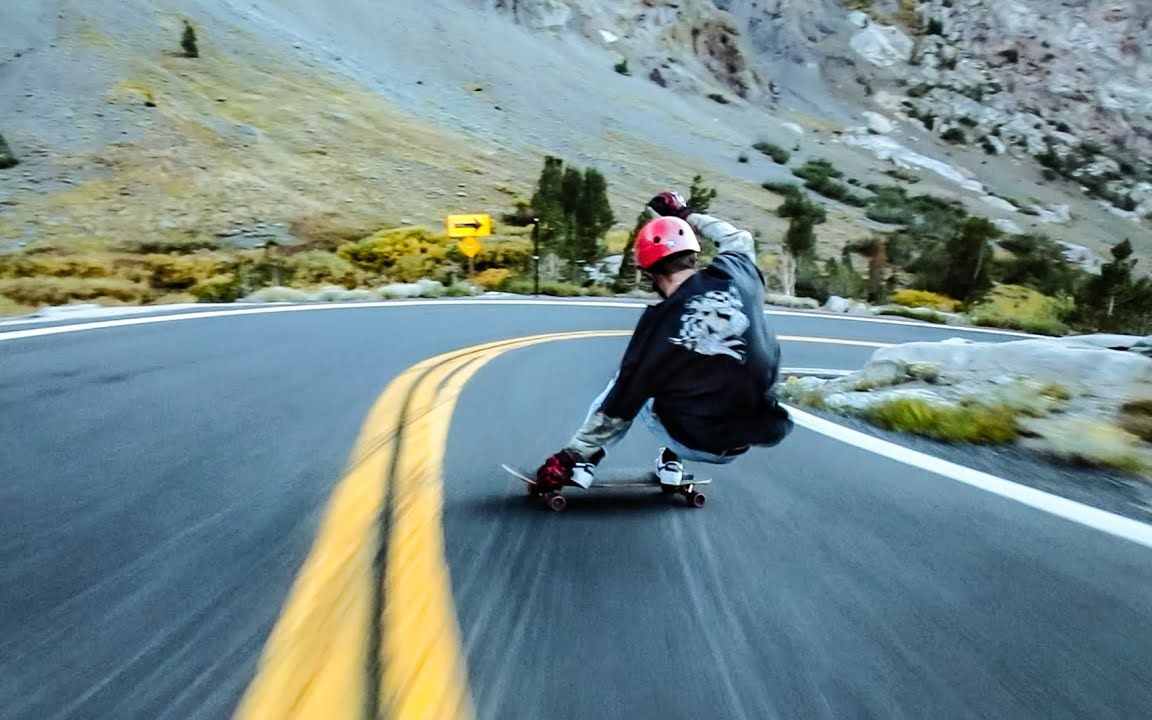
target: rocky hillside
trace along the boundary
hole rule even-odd
[[[888,110],[913,118],[948,141],[977,144],[988,153],[1033,157],[1047,168],[1049,180],[1061,176],[1083,186],[1085,191],[1122,211],[1152,217],[1152,27],[1152,2],[1013,0],[1008,2],[932,0],[919,4],[915,40],[889,44],[890,52],[880,52],[881,43],[870,40],[868,60],[888,68],[888,76],[897,78],[899,90],[876,98]],[[870,24],[860,35],[875,31]]]
[[[911,172],[917,191],[950,196],[1009,231],[1039,231],[1078,248],[1085,265],[1126,237],[1146,256],[1152,249],[1147,220],[1148,101],[1148,3],[1071,2],[946,0],[533,0],[344,0],[338,12],[322,0],[123,0],[109,4],[64,0],[5,0],[0,35],[0,134],[21,164],[0,171],[0,251],[88,252],[114,247],[207,246],[272,239],[285,244],[328,231],[356,233],[390,224],[437,224],[446,211],[503,211],[528,193],[546,152],[605,171],[618,217],[628,218],[649,193],[700,174],[721,191],[714,210],[760,231],[766,253],[775,251],[785,223],[772,212],[782,200],[760,184],[795,180],[791,171],[811,158],[827,158],[857,186],[892,182],[886,171]],[[830,216],[819,232],[822,258],[879,229],[857,208],[820,197]],[[200,58],[181,57],[180,40],[185,20],[199,31]],[[756,142],[774,143],[792,154],[786,166],[751,150]]]

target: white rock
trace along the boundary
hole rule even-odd
[[[1038,213],[1038,219],[1043,222],[1058,224],[1068,224],[1071,220],[1071,212],[1069,204],[1060,204],[1047,206],[1033,205],[1031,206],[1034,211]]]
[[[848,22],[858,28],[866,28],[870,23],[870,18],[868,14],[859,10],[848,13]]]
[[[1135,385],[1152,383],[1152,360],[1135,353],[1117,351],[1061,340],[1038,339],[995,343],[911,343],[878,350],[868,364],[889,361],[908,363],[929,362],[939,366],[941,379],[950,383],[982,378],[987,379],[999,376],[1026,378],[1042,383],[1055,383],[1064,386],[1077,386],[1085,394],[1122,399]]]
[[[875,65],[882,67],[889,67],[898,63],[907,62],[911,57],[915,42],[896,27],[875,24],[871,24],[851,38],[850,46],[865,59]]]
[[[617,35],[607,30],[602,29],[598,31],[601,37],[601,38],[605,43],[610,44],[617,42],[620,39]]]
[[[828,312],[837,313],[844,313],[848,312],[852,305],[851,301],[839,296],[833,295],[827,301],[822,308]]]
[[[863,135],[846,135],[840,140],[845,144],[860,147],[873,153],[878,159],[890,161],[899,167],[905,168],[916,167],[931,171],[967,190],[979,193],[984,192],[984,186],[979,181],[972,179],[967,171],[944,162],[916,153],[888,136],[865,134]]]
[[[765,299],[768,304],[792,308],[809,309],[820,309],[820,303],[816,299],[783,295],[784,294],[768,293]]]
[[[783,122],[780,126],[797,135],[802,136],[805,134],[804,128],[800,125],[796,123],[792,122]]]
[[[893,121],[881,114],[871,111],[864,111],[862,114],[866,122],[867,129],[877,134],[888,134],[892,132],[897,128]]]
[[[1058,241],[1063,246],[1064,250],[1063,254],[1065,259],[1069,262],[1087,271],[1095,274],[1099,274],[1104,263],[1104,259],[1093,251],[1083,246],[1065,242]]]
[[[1004,212],[1017,212],[1016,206],[1004,199],[996,196],[988,195],[984,195],[980,199],[987,204],[995,208]]]
[[[571,21],[573,12],[570,6],[558,0],[537,0],[532,3],[524,3],[519,9],[520,13],[519,17],[521,22],[531,28],[540,29],[556,30],[564,28]]]
[[[1024,234],[1024,230],[1015,222],[1011,220],[1002,218],[991,219],[992,224],[1003,233],[1011,235],[1020,235]]]

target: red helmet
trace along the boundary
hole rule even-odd
[[[638,234],[634,246],[636,265],[643,270],[647,270],[660,261],[672,255],[687,251],[699,252],[701,247],[694,231],[685,220],[672,216],[658,217],[644,225]]]

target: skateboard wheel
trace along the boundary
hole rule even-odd
[[[688,500],[691,506],[695,508],[701,508],[705,506],[706,502],[706,496],[697,492],[693,492],[688,495]]]
[[[554,512],[562,512],[566,507],[567,503],[566,498],[559,494],[553,494],[547,498],[547,505],[550,510]]]
[[[661,485],[660,487],[662,494],[667,495],[677,493],[678,489],[674,486],[665,485]]]

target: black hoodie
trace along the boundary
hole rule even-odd
[[[702,238],[716,243],[720,252],[711,264],[695,273],[663,301],[646,309],[637,326],[621,362],[616,382],[595,413],[570,442],[568,447],[586,458],[626,433],[633,419],[651,398],[657,418],[673,438],[689,448],[717,454],[753,445],[775,445],[791,431],[791,421],[771,393],[779,373],[780,347],[764,316],[764,279],[754,260],[752,235],[723,221],[701,214],[692,214],[687,220]]]

